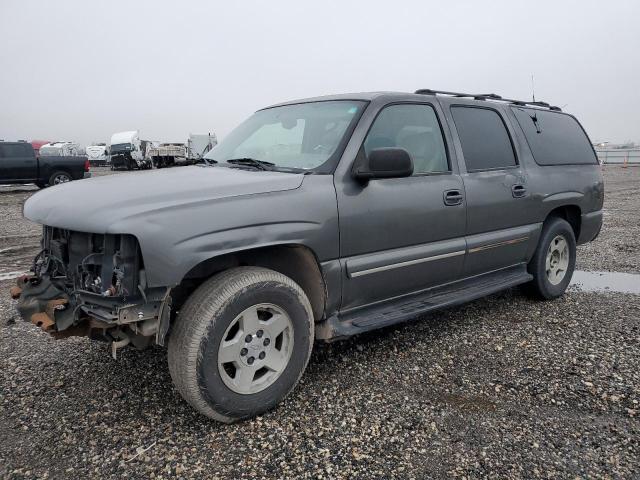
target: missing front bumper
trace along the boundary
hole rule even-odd
[[[30,322],[56,338],[65,338],[71,336],[87,336],[93,339],[116,342],[126,338],[128,342],[139,348],[143,348],[152,343],[163,345],[169,326],[171,307],[170,289],[158,289],[147,292],[143,302],[128,302],[120,298],[106,297],[88,292],[78,292],[70,296],[59,289],[45,276],[22,276],[17,281],[17,285],[10,289],[11,297],[18,300],[17,309],[24,321]]]

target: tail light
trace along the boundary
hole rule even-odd
[[[89,172],[90,168],[90,163],[88,159],[86,159],[85,162],[84,166],[84,170],[85,172]]]

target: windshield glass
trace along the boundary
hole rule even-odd
[[[124,144],[119,144],[111,145],[111,153],[118,153],[127,152],[131,150],[131,144],[126,143]]]
[[[248,158],[273,163],[276,167],[310,170],[319,167],[333,155],[349,127],[356,119],[365,102],[353,101],[323,101],[269,108],[257,112],[231,132],[225,139],[206,154],[205,158],[219,162],[226,162],[230,160]]]

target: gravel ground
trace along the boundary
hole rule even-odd
[[[623,167],[611,165],[604,168],[605,188],[604,221],[602,231],[595,241],[579,247],[578,254],[577,269],[594,271],[614,271],[632,273],[640,273],[640,166]]]
[[[278,409],[253,420],[228,426],[209,421],[192,411],[171,386],[164,349],[124,350],[116,362],[109,357],[107,346],[80,338],[56,341],[19,320],[9,296],[0,294],[0,476],[11,478],[120,478],[126,475],[135,478],[439,478],[459,477],[542,478],[563,477],[640,478],[640,296],[569,291],[563,298],[550,302],[534,302],[515,289],[461,307],[425,316],[420,321],[367,334],[332,345],[317,344],[302,382]],[[607,194],[605,228],[597,242],[579,249],[579,268],[640,272],[638,249],[639,168],[606,167]],[[33,189],[1,187],[0,204],[0,272],[29,266],[22,256],[34,250],[39,229],[20,218],[20,205]],[[5,291],[12,283],[3,281],[0,288]],[[9,246],[25,248],[2,251]]]

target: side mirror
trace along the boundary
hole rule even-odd
[[[413,162],[410,155],[405,149],[399,148],[378,148],[370,151],[369,155],[365,156],[363,160],[354,171],[355,178],[363,180],[375,179],[407,177],[413,175]]]

